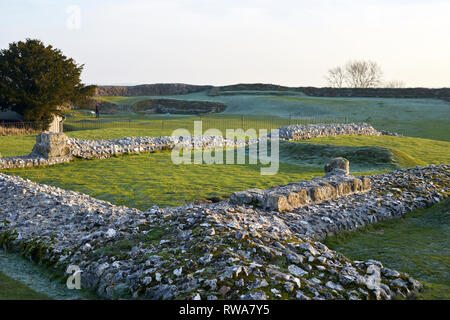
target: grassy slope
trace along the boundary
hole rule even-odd
[[[377,128],[400,133],[407,136],[420,137],[438,140],[450,141],[450,104],[446,101],[430,99],[399,99],[377,98],[326,98],[304,97],[269,97],[265,100],[271,101],[277,105],[277,110],[285,110],[291,112],[299,112],[306,115],[311,114],[316,114],[324,116],[346,116],[352,121],[365,121],[370,123]],[[261,107],[264,109],[270,107],[264,102]]]
[[[409,214],[406,217],[379,223],[354,232],[342,233],[335,237],[328,238],[326,244],[331,248],[355,260],[374,259],[379,260],[389,267],[406,272],[415,278],[424,281],[426,290],[418,297],[422,299],[450,299],[450,245],[447,237],[450,232],[450,201],[449,199],[432,207]]]
[[[346,116],[353,121],[366,121],[378,128],[396,132],[409,136],[440,140],[450,141],[450,103],[442,100],[432,99],[403,99],[381,98],[327,98],[292,95],[293,96],[280,96],[272,95],[260,96],[252,94],[245,94],[210,97],[204,92],[169,97],[176,99],[220,101],[228,105],[225,114],[267,115],[287,117],[291,113],[298,113],[304,116],[318,116],[329,118]],[[103,100],[118,103],[121,107],[149,97],[99,97]]]
[[[320,168],[331,158],[338,157],[343,157],[349,160],[351,164],[351,170],[354,172],[360,171],[381,170],[391,170],[400,167],[405,164],[397,157],[395,152],[385,148],[377,146],[336,146],[311,143],[294,143],[282,142],[280,145],[280,161],[293,164],[305,166],[314,166]]]
[[[306,141],[313,143],[346,146],[377,146],[387,148],[393,150],[401,161],[400,165],[403,167],[408,167],[416,165],[446,163],[450,163],[450,142],[416,138],[408,137],[380,136],[339,136],[337,137],[316,138]]]
[[[31,289],[20,282],[12,279],[0,272],[0,300],[18,300],[16,299],[25,300],[45,300],[50,299],[45,295],[37,292]]]

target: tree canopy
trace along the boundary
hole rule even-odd
[[[58,107],[64,104],[73,103],[81,103],[94,94],[96,87],[83,85],[80,78],[84,65],[77,65],[73,59],[67,57],[58,49],[54,48],[50,45],[46,46],[38,39],[26,39],[26,41],[20,41],[9,44],[9,48],[0,50],[0,108],[13,110],[22,115],[29,121],[38,121],[43,123],[45,130],[52,120],[54,115],[59,113]]]

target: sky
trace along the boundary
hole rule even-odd
[[[82,79],[85,83],[104,85],[109,84],[180,83],[220,85],[257,82],[293,86],[327,86],[325,76],[328,69],[356,59],[374,60],[381,66],[386,81],[401,80],[409,87],[450,87],[450,0],[444,0],[317,0],[313,1],[291,0],[114,0],[70,0],[0,0],[0,49],[6,49],[9,43],[35,37],[60,49],[79,64],[84,64]]]

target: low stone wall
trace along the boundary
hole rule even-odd
[[[230,140],[224,137],[212,136],[185,136],[173,137],[169,136],[155,137],[127,137],[119,139],[103,140],[84,140],[72,138],[68,138],[63,134],[48,134],[44,133],[37,136],[37,142],[31,154],[24,156],[10,157],[0,158],[0,169],[18,168],[51,165],[71,161],[75,157],[86,159],[103,159],[118,155],[127,154],[149,152],[160,150],[169,150],[177,146],[181,147],[186,146],[190,146],[194,149],[201,149],[219,147],[236,147],[243,146],[249,143],[255,143],[260,140],[243,141],[239,140]]]
[[[177,137],[165,136],[159,137],[128,137],[119,139],[105,140],[84,140],[69,138],[68,142],[73,156],[86,159],[94,159],[92,158],[102,159],[117,155],[128,153],[135,153],[152,152],[158,150],[170,150],[177,146],[181,147],[185,146],[189,146],[194,149],[201,149],[219,147],[237,147],[246,145],[248,143],[254,143],[259,140],[252,140],[248,142],[241,140],[232,140],[219,136],[179,136]]]
[[[45,166],[58,164],[65,163],[72,161],[74,157],[70,155],[62,157],[51,158],[47,158],[33,154],[28,155],[13,157],[8,157],[0,158],[0,169],[21,168],[40,166]]]
[[[378,136],[384,134],[381,132],[376,130],[370,125],[366,123],[350,123],[348,124],[318,124],[302,125],[296,124],[280,128],[279,137],[286,140],[298,140],[332,136],[349,135],[371,135]]]
[[[281,213],[247,205],[237,205],[227,202],[168,208],[154,207],[144,211],[118,206],[75,192],[38,184],[16,177],[0,173],[0,245],[53,268],[63,276],[68,265],[78,265],[82,271],[82,288],[94,288],[100,296],[107,298],[186,299],[281,299],[389,299],[409,296],[421,288],[421,284],[406,274],[388,268],[375,260],[353,261],[329,249],[319,241],[329,235],[358,228],[371,223],[402,216],[410,211],[428,206],[447,198],[450,193],[450,165],[408,168],[370,177],[372,190],[314,204],[310,204]],[[379,278],[372,278],[374,270],[379,270]]]
[[[370,179],[366,177],[357,178],[349,175],[335,175],[325,178],[316,178],[309,181],[303,181],[279,187],[272,188],[267,190],[255,189],[233,193],[230,198],[231,203],[239,205],[253,205],[257,207],[280,212],[286,212],[307,205],[320,203],[324,201],[336,199],[342,196],[369,191],[370,189]]]

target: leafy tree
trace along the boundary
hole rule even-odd
[[[43,123],[42,129],[46,130],[53,119],[54,115],[59,114],[58,106],[69,103],[81,103],[94,94],[96,86],[86,86],[81,83],[80,76],[84,65],[77,65],[74,60],[63,55],[59,49],[54,48],[50,45],[46,46],[40,41],[35,39],[26,39],[25,43],[21,41],[9,44],[9,48],[0,50],[0,109],[10,109],[24,116],[27,121],[37,121]]]

